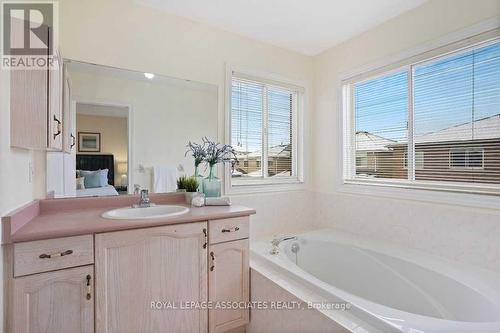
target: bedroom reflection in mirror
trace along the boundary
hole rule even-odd
[[[193,159],[185,155],[187,142],[199,140],[203,137],[218,138],[218,91],[215,85],[157,75],[146,77],[145,73],[69,60],[64,60],[63,120],[63,151],[47,153],[47,196],[56,198],[71,197],[119,196],[133,193],[136,186],[154,193],[176,191],[176,180],[181,174],[192,175],[194,171]]]

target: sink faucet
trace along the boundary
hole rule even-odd
[[[136,208],[144,208],[151,207],[153,204],[150,202],[149,193],[148,189],[142,189],[140,192],[140,199],[139,203],[134,205],[133,207]]]
[[[275,237],[271,242],[271,243],[273,247],[271,251],[270,250],[270,254],[275,255],[279,253],[279,246],[281,242],[289,240],[297,240],[297,237],[295,236],[286,236],[282,237]]]

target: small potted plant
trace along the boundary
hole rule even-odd
[[[194,176],[182,176],[177,179],[177,183],[178,191],[180,191],[184,190],[186,193],[186,199],[187,203],[191,204],[193,197],[197,192],[198,186],[199,186],[197,178]]]
[[[186,151],[185,155],[190,154],[194,159],[195,172],[194,175],[198,181],[198,192],[203,192],[203,177],[200,175],[199,170],[199,166],[203,163],[206,156],[205,145],[205,144],[201,145],[190,141],[187,146],[188,150]]]
[[[230,162],[235,156],[234,150],[231,145],[225,145],[211,141],[206,137],[203,140],[203,145],[205,148],[205,156],[204,161],[208,164],[209,168],[209,174],[203,181],[203,191],[206,197],[221,197],[221,180],[216,177],[216,173],[215,168],[217,164]]]

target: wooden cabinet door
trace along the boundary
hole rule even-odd
[[[47,118],[48,90],[47,84],[48,76],[48,68],[45,70],[23,69],[13,70],[9,71],[10,77],[10,146],[20,148],[47,149]],[[12,18],[11,27],[12,42],[23,45],[24,29],[24,20]]]
[[[54,67],[49,70],[49,87],[48,91],[49,95],[48,124],[48,148],[52,150],[62,151],[63,147],[63,131],[64,123],[63,125],[62,98],[62,92],[63,88],[62,77],[62,60],[59,53],[55,51],[57,56],[54,56]]]
[[[249,302],[249,243],[248,239],[241,240],[211,245],[209,251],[209,300],[212,302]],[[215,333],[224,332],[245,325],[249,322],[249,309],[211,309],[209,312],[209,333]]]
[[[104,333],[161,333],[206,332],[208,327],[208,311],[204,309],[181,309],[180,307],[187,302],[207,302],[207,275],[206,222],[201,222],[98,234],[95,239],[96,291],[96,331]],[[163,302],[171,305],[163,307],[156,302]]]
[[[93,266],[83,266],[81,267],[31,275],[14,279],[13,286],[13,333],[89,333],[94,332],[94,323]]]

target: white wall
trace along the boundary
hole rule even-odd
[[[496,16],[500,15],[500,2],[496,0],[432,0],[419,7],[381,25],[374,29],[331,49],[316,57],[314,67],[315,108],[312,125],[314,129],[313,142],[314,188],[316,192],[317,215],[314,219],[318,226],[331,226],[358,234],[397,243],[449,258],[500,271],[500,210],[475,209],[455,206],[360,195],[343,194],[335,190],[335,185],[339,180],[335,178],[339,158],[338,143],[341,137],[339,132],[331,130],[338,128],[338,108],[337,83],[341,74],[351,72],[363,66],[434,40],[448,34]]]

